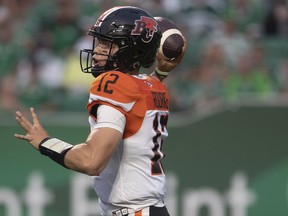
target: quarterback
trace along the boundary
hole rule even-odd
[[[90,89],[90,94],[87,106],[91,131],[85,142],[73,145],[56,138],[50,137],[48,133],[42,126],[34,109],[30,108],[32,122],[19,111],[16,112],[16,120],[26,133],[25,135],[15,134],[15,137],[27,141],[42,154],[47,156],[61,165],[69,169],[90,175],[93,180],[93,186],[99,198],[99,202],[103,216],[169,216],[168,212],[164,202],[165,192],[165,176],[161,161],[164,156],[162,149],[163,141],[168,135],[167,126],[169,111],[169,95],[165,85],[162,81],[172,69],[179,65],[186,50],[186,41],[181,56],[173,61],[164,60],[157,51],[160,43],[161,35],[157,22],[149,13],[137,7],[125,6],[111,8],[103,13],[97,20],[93,27],[89,29],[88,34],[93,37],[92,49],[82,49],[80,53],[81,59],[81,70],[86,73],[92,73],[95,79]],[[148,68],[152,66],[157,58],[158,65],[154,72],[150,75],[139,75],[140,67]]]

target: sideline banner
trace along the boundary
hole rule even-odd
[[[166,202],[172,216],[267,216],[276,215],[283,216],[288,214],[288,123],[288,108],[282,107],[244,107],[236,110],[230,110],[192,123],[182,127],[169,127],[169,137],[164,143],[164,150],[166,156],[163,163],[167,175],[168,191]],[[100,215],[96,196],[92,188],[92,184],[89,177],[63,168],[38,152],[26,143],[13,138],[14,132],[22,132],[16,124],[4,124],[0,117],[0,216],[83,216]],[[79,143],[86,139],[89,129],[88,125],[69,124],[65,126],[49,124],[46,128],[44,121],[42,123],[51,135],[71,143]],[[15,122],[12,116],[10,122]]]

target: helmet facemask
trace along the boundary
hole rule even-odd
[[[91,49],[82,49],[80,52],[80,62],[81,70],[86,73],[92,73],[95,77],[99,75],[104,72],[111,70],[118,70],[119,68],[116,57],[116,53],[112,54],[111,53],[112,51],[113,39],[109,39],[100,37],[93,36],[93,44]],[[103,40],[110,43],[109,47],[110,47],[109,51],[107,54],[103,53],[94,53],[95,48],[99,45],[99,40]],[[106,62],[103,66],[94,65],[93,55],[96,55],[94,54],[99,55],[106,56],[107,58]]]
[[[81,70],[86,73],[92,73],[95,77],[99,75],[104,72],[112,70],[120,71],[125,73],[136,69],[140,67],[140,63],[136,60],[139,59],[140,51],[135,50],[135,47],[133,52],[130,50],[134,48],[133,43],[125,38],[117,37],[119,38],[111,38],[101,35],[96,35],[98,36],[93,35],[93,44],[91,49],[81,49],[80,54],[80,62]],[[108,54],[95,54],[100,55],[107,56],[106,64],[102,66],[93,66],[93,61],[92,57],[94,54],[94,49],[98,44],[100,39],[110,43],[110,49]],[[120,49],[113,54],[111,54],[113,44],[116,44]],[[131,65],[131,61],[135,63]]]

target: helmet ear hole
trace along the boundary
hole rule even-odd
[[[158,48],[154,48],[156,49],[152,49],[148,52],[147,53],[141,60],[141,63],[142,67],[147,68],[151,67],[154,63],[156,60],[156,56]]]

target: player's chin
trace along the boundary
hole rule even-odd
[[[96,68],[103,67],[106,63],[106,61],[100,61],[96,60],[98,61],[94,61],[92,65],[92,68]]]

